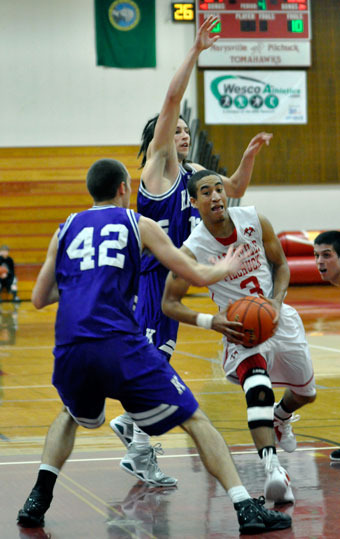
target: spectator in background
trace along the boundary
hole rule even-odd
[[[17,294],[17,279],[15,275],[15,266],[14,261],[9,255],[9,247],[6,245],[2,245],[0,248],[0,292],[5,289],[12,294],[14,303],[21,301]]]

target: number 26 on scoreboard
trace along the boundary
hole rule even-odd
[[[172,20],[175,22],[195,22],[195,15],[194,2],[188,3],[180,2],[172,3]]]

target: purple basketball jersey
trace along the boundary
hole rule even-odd
[[[56,261],[56,278],[60,296],[56,324],[56,345],[63,345],[86,339],[108,338],[115,332],[134,334],[139,333],[140,329],[134,315],[134,309],[138,287],[141,256],[141,242],[138,224],[140,215],[128,209],[111,206],[97,206],[83,212],[71,215],[65,223],[60,226],[58,251]]]

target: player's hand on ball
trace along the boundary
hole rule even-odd
[[[227,308],[214,316],[212,324],[212,329],[221,333],[226,337],[228,341],[237,344],[243,344],[245,336],[243,332],[243,327],[242,323],[228,320],[227,317]],[[230,300],[229,304],[233,303]]]

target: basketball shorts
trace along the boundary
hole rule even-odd
[[[296,310],[289,305],[283,304],[281,308],[278,326],[274,336],[258,346],[248,348],[228,342],[224,336],[223,365],[227,379],[234,383],[240,383],[236,372],[237,367],[248,357],[257,354],[263,355],[267,363],[267,370],[273,386],[282,386],[287,387],[297,394],[307,396],[312,396],[316,393],[313,367],[302,321]]]
[[[162,296],[165,285],[165,281],[168,273],[163,267],[157,267],[156,269],[140,276],[137,306],[135,312],[135,316],[141,329],[143,334],[147,337],[149,343],[154,345],[169,362],[175,349],[179,323],[176,321],[164,315],[161,309]]]
[[[198,407],[198,403],[190,390],[176,372],[154,346],[150,345],[142,334],[136,335],[117,333],[109,339],[89,340],[68,345],[56,346],[54,350],[55,361],[52,381],[58,391],[62,401],[77,423],[87,428],[98,428],[105,420],[105,398],[118,399],[124,408],[141,429],[150,435],[160,435],[190,418]]]

